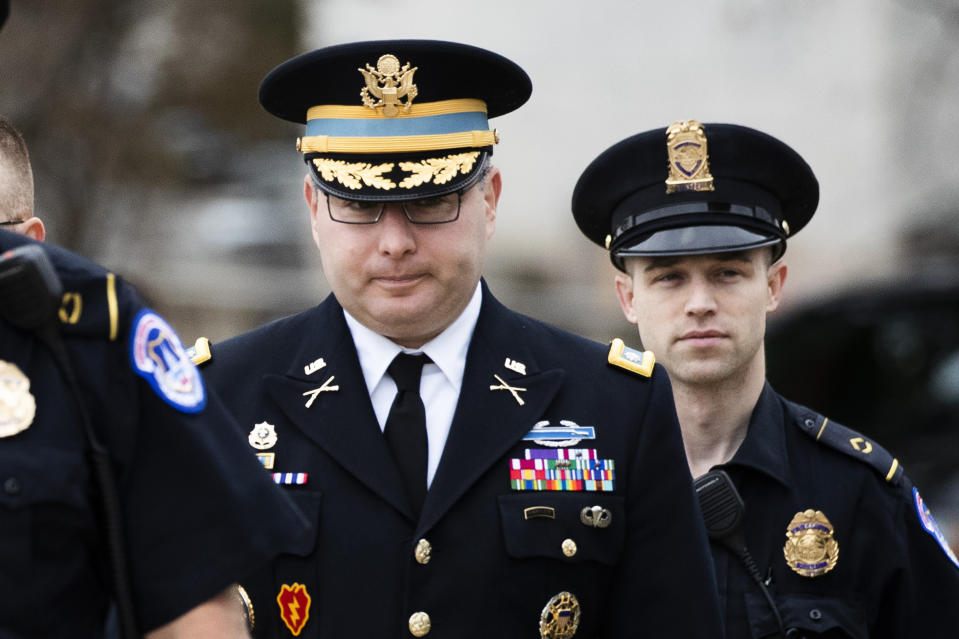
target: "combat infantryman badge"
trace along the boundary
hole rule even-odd
[[[0,360],[0,438],[12,436],[27,429],[31,424],[35,415],[36,405],[35,399],[30,392],[30,380],[15,364]]]
[[[539,627],[542,639],[571,639],[577,631],[580,621],[580,607],[577,598],[571,593],[564,591],[552,597],[542,611]]]
[[[401,67],[397,57],[387,53],[379,58],[375,69],[367,63],[365,69],[357,69],[364,77],[366,85],[361,91],[361,95],[364,106],[374,109],[382,106],[384,117],[395,117],[398,112],[397,106],[403,106],[405,111],[409,111],[418,92],[417,86],[412,83],[413,75],[418,67],[410,68],[409,61]],[[406,96],[406,103],[400,100]],[[379,99],[374,101],[374,97]]]
[[[797,513],[787,527],[787,540],[783,550],[786,562],[792,570],[804,577],[815,577],[825,574],[834,568],[838,559],[838,543],[833,536],[834,530],[830,522],[822,512],[817,510],[808,509],[802,512]]]
[[[280,609],[281,618],[294,637],[298,636],[304,627],[309,617],[309,610],[311,602],[311,598],[306,589],[305,585],[295,583],[291,586],[283,584],[276,599]]]
[[[667,130],[667,147],[669,162],[669,174],[666,182],[666,194],[687,191],[711,191],[715,190],[708,164],[707,139],[702,124],[694,120],[675,122]]]

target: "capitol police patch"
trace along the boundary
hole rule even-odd
[[[951,561],[959,568],[959,559],[949,545],[947,540],[932,515],[928,507],[920,495],[917,488],[913,487],[912,491],[915,507],[922,526],[937,542]]]
[[[175,332],[164,319],[149,309],[143,309],[136,317],[130,339],[130,355],[134,370],[148,382],[158,395],[175,408],[185,413],[199,413],[206,405],[206,396],[202,380],[196,367],[190,359]]]

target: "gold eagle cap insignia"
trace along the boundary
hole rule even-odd
[[[822,511],[808,509],[796,514],[787,527],[786,535],[787,540],[783,549],[785,560],[792,570],[804,577],[815,577],[826,574],[836,566],[839,553],[838,543],[834,536],[834,528]]]
[[[403,107],[407,113],[412,105],[412,100],[418,95],[418,88],[413,82],[413,74],[419,67],[410,68],[409,61],[401,67],[399,60],[395,55],[387,54],[380,57],[377,61],[375,70],[368,62],[365,68],[356,69],[363,75],[366,85],[361,91],[361,96],[364,106],[374,109],[382,107],[384,116],[390,118],[396,116],[399,111],[398,107]]]
[[[703,125],[695,120],[675,122],[666,130],[669,173],[665,183],[667,194],[690,191],[714,191],[713,178],[709,170],[707,140]]]

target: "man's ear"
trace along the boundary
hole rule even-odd
[[[786,261],[782,258],[768,267],[767,274],[767,287],[768,293],[767,312],[771,312],[777,308],[780,302],[784,285],[788,271]]]
[[[37,241],[42,242],[45,240],[45,227],[42,221],[36,217],[32,217],[22,222],[21,228],[20,232]]]
[[[625,317],[630,323],[637,324],[637,318],[633,308],[634,290],[632,277],[624,273],[618,273],[615,278],[615,285],[618,299]]]

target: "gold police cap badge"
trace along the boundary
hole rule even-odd
[[[15,364],[0,360],[0,438],[16,435],[30,426],[35,415],[36,407],[35,399],[30,392],[30,380]]]
[[[580,607],[577,598],[570,592],[563,591],[552,597],[542,611],[539,628],[540,628],[541,639],[571,639],[577,631],[580,621]]]
[[[666,129],[669,173],[666,183],[666,194],[688,191],[714,191],[713,178],[709,169],[707,143],[706,135],[702,124],[694,120],[675,122]]]
[[[805,577],[815,577],[825,574],[834,568],[838,560],[839,549],[838,543],[834,537],[834,529],[826,516],[819,510],[808,509],[795,515],[789,524],[786,532],[787,540],[783,550],[786,562],[793,571]]]

